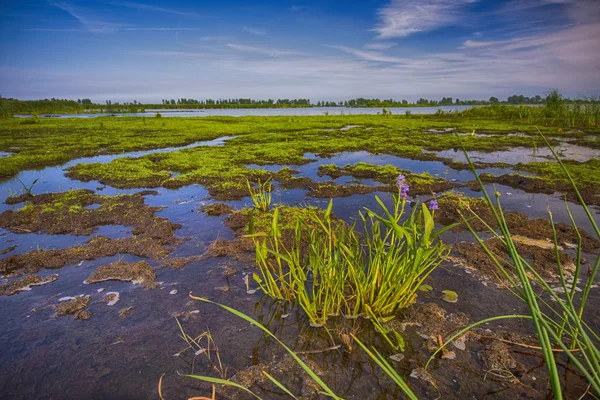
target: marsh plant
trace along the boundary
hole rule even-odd
[[[499,192],[494,191],[495,203],[490,197],[478,175],[473,164],[465,152],[472,170],[482,190],[486,201],[495,218],[498,229],[489,228],[489,232],[501,242],[509,255],[510,259],[500,258],[488,248],[487,243],[473,227],[468,217],[463,219],[465,224],[496,266],[499,274],[509,282],[507,288],[527,305],[529,313],[522,315],[518,314],[492,317],[476,323],[460,331],[444,342],[447,344],[475,326],[492,321],[513,318],[530,320],[537,336],[548,373],[550,383],[555,399],[563,399],[562,379],[559,370],[560,359],[565,359],[577,369],[589,384],[586,394],[600,396],[600,336],[586,321],[586,307],[590,292],[595,283],[600,264],[600,254],[585,274],[583,269],[585,262],[582,256],[582,238],[568,204],[565,200],[566,210],[578,238],[576,249],[575,267],[570,278],[567,275],[567,268],[561,261],[562,248],[559,244],[556,227],[554,223],[552,213],[548,210],[549,219],[552,225],[554,250],[556,255],[556,272],[561,286],[557,290],[533,268],[529,260],[519,254],[518,247],[513,239],[501,205]],[[596,237],[600,240],[600,230],[592,214],[583,199],[567,168],[542,134],[543,139],[552,152],[566,179],[570,182],[579,202],[582,206]],[[471,213],[473,218],[485,223],[477,214]]]
[[[246,181],[249,192],[255,209],[261,212],[267,212],[271,206],[272,200],[272,192],[273,186],[270,179],[269,179],[264,182],[258,181],[256,187],[252,187],[249,181]]]
[[[356,223],[350,226],[332,216],[332,200],[323,214],[315,213],[306,218],[295,218],[292,240],[284,240],[280,226],[278,209],[274,210],[270,232],[256,232],[249,235],[254,241],[259,273],[252,276],[264,293],[274,298],[289,301],[297,301],[314,326],[323,326],[331,316],[343,315],[348,318],[365,317],[373,320],[376,327],[383,333],[388,333],[382,324],[391,319],[397,310],[407,307],[415,301],[418,288],[435,268],[448,256],[449,248],[439,240],[440,234],[451,227],[435,231],[433,217],[437,203],[416,205],[408,214],[406,198],[409,188],[401,175],[398,180],[398,193],[393,196],[394,203],[391,211],[377,195],[377,201],[384,212],[380,214],[367,208],[358,215],[363,227],[362,235],[357,232]],[[395,347],[402,347],[398,336]]]

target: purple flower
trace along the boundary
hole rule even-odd
[[[406,199],[408,191],[409,191],[410,186],[407,184],[402,184],[400,188],[400,195],[402,199]]]
[[[400,189],[401,188],[404,182],[405,178],[406,177],[402,174],[399,174],[397,180],[397,185]]]
[[[430,203],[430,209],[433,210],[437,210],[438,208],[438,202],[435,200],[431,200]]]

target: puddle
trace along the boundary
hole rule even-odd
[[[0,151],[0,159],[6,157],[11,156],[13,153],[2,151]]]

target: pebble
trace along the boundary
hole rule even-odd
[[[168,293],[171,295],[174,295],[178,293],[178,290],[172,290]]]

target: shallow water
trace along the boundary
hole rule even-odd
[[[191,373],[189,358],[173,356],[185,347],[174,319],[174,313],[195,311],[183,325],[191,336],[210,328],[220,348],[223,363],[234,371],[282,356],[281,349],[261,336],[260,331],[212,306],[193,301],[186,295],[190,292],[232,306],[259,319],[268,320],[278,306],[257,294],[246,294],[242,277],[251,263],[237,262],[227,257],[192,262],[179,271],[166,268],[156,270],[160,288],[147,290],[129,283],[114,282],[86,285],[82,282],[98,267],[118,260],[137,261],[141,259],[128,255],[117,255],[67,266],[55,271],[40,270],[39,276],[59,275],[55,282],[10,297],[0,296],[4,324],[0,324],[0,398],[14,399],[45,398],[139,399],[154,398],[159,377],[166,373],[163,385],[165,397],[169,399],[208,395],[207,387],[177,376],[176,372]],[[234,233],[223,225],[223,217],[209,217],[198,211],[201,205],[212,202],[206,189],[199,185],[191,185],[176,190],[157,188],[157,194],[144,196],[146,204],[165,208],[156,214],[182,226],[175,232],[178,237],[190,237],[170,255],[184,257],[202,254],[215,238],[232,239]],[[419,302],[436,302],[450,312],[465,312],[474,320],[504,313],[522,312],[523,305],[507,292],[486,286],[450,263],[445,263],[426,281],[435,288],[434,292],[419,295]],[[333,351],[313,356],[325,371],[339,371],[328,384],[347,398],[397,398],[401,395],[355,351],[351,354]],[[317,175],[319,165],[332,163],[341,166],[362,161],[378,165],[391,164],[417,173],[424,172],[460,182],[472,180],[471,172],[454,170],[439,162],[411,160],[389,155],[371,155],[366,152],[344,152],[325,159],[309,153],[304,156],[318,161],[299,166],[290,166],[317,181],[331,180]],[[120,190],[94,182],[75,181],[64,177],[65,168],[83,162],[107,162],[119,157],[133,157],[178,149],[172,148],[74,160],[62,166],[21,172],[17,177],[27,183],[41,177],[33,189],[34,193],[84,188],[95,190],[100,194],[134,193],[143,189]],[[463,370],[450,364],[436,361],[431,369],[448,381],[441,382],[446,396],[482,398],[506,389],[505,383],[484,378],[485,372],[478,364],[476,351],[469,348],[475,358],[470,369]],[[556,221],[570,223],[560,196],[529,193],[498,185],[504,207],[537,218],[545,217],[548,204]],[[38,248],[59,249],[84,242],[90,237],[66,235],[16,234],[0,229],[0,250],[17,244],[17,248],[1,258]],[[288,319],[275,318],[270,327],[296,350],[312,350],[302,338],[311,337],[322,349],[330,345],[322,331],[310,328],[302,315],[293,311]],[[90,321],[75,321],[72,316],[54,319],[50,306],[61,296],[92,295]],[[350,222],[363,207],[379,209],[374,196],[379,195],[387,205],[391,204],[390,193],[372,193],[334,199],[334,214]],[[413,333],[407,333],[406,361],[396,367],[405,376],[430,353],[422,348],[422,340]],[[309,198],[304,189],[278,190],[274,194],[274,202],[325,207],[329,200]],[[130,236],[130,228],[122,226],[100,227],[95,234],[117,238]],[[410,382],[422,398],[436,397],[429,385],[411,378]],[[580,206],[569,202],[572,213],[583,229],[592,230]],[[441,303],[439,292],[444,289],[455,290],[460,296],[457,304]],[[20,183],[15,179],[0,183],[3,199],[12,191],[20,191]],[[110,308],[101,299],[107,291],[120,292],[120,301]],[[443,237],[448,244],[470,239],[469,234],[448,232]],[[206,145],[222,145],[227,137],[212,141],[195,143],[184,148]],[[211,368],[199,361],[193,372],[209,374]],[[227,203],[239,209],[250,202],[249,198]],[[226,266],[240,271],[228,279],[223,274]],[[462,187],[461,192],[477,197],[482,194]],[[590,303],[600,304],[599,294],[591,293]],[[133,307],[127,316],[119,318],[119,310]],[[354,178],[340,177],[335,183],[346,184]],[[284,166],[252,166],[276,171]],[[510,172],[504,169],[486,169],[495,174]],[[0,211],[21,207],[1,204]],[[360,181],[373,187],[380,184],[371,180]],[[595,219],[600,220],[599,210],[593,209]],[[154,267],[160,266],[158,261],[148,261]],[[282,398],[274,392],[272,398]]]
[[[485,152],[473,151],[468,153],[473,162],[486,163],[503,163],[515,165],[521,163],[552,161],[555,159],[550,149],[546,147],[538,148],[515,147],[508,150],[497,151],[493,152]],[[562,143],[554,149],[561,160],[569,160],[581,162],[585,162],[594,159],[600,158],[600,150],[572,144]],[[467,159],[462,151],[456,151],[451,149],[442,151],[429,152],[443,158],[451,158],[459,162],[466,163]]]
[[[232,109],[200,109],[190,110],[182,109],[178,110],[162,109],[151,110],[141,113],[108,113],[86,114],[43,114],[42,117],[61,118],[90,118],[112,116],[139,116],[154,117],[158,111],[162,117],[182,117],[205,116],[304,116],[331,115],[355,115],[376,114],[381,113],[381,108],[354,108],[332,107],[312,107],[310,108],[280,108]],[[386,108],[394,114],[404,115],[407,110],[412,114],[434,114],[440,109],[446,112],[456,112],[471,108],[474,106],[459,106],[419,107],[400,107]],[[15,115],[16,118],[28,118],[32,116],[26,113],[21,115]]]

